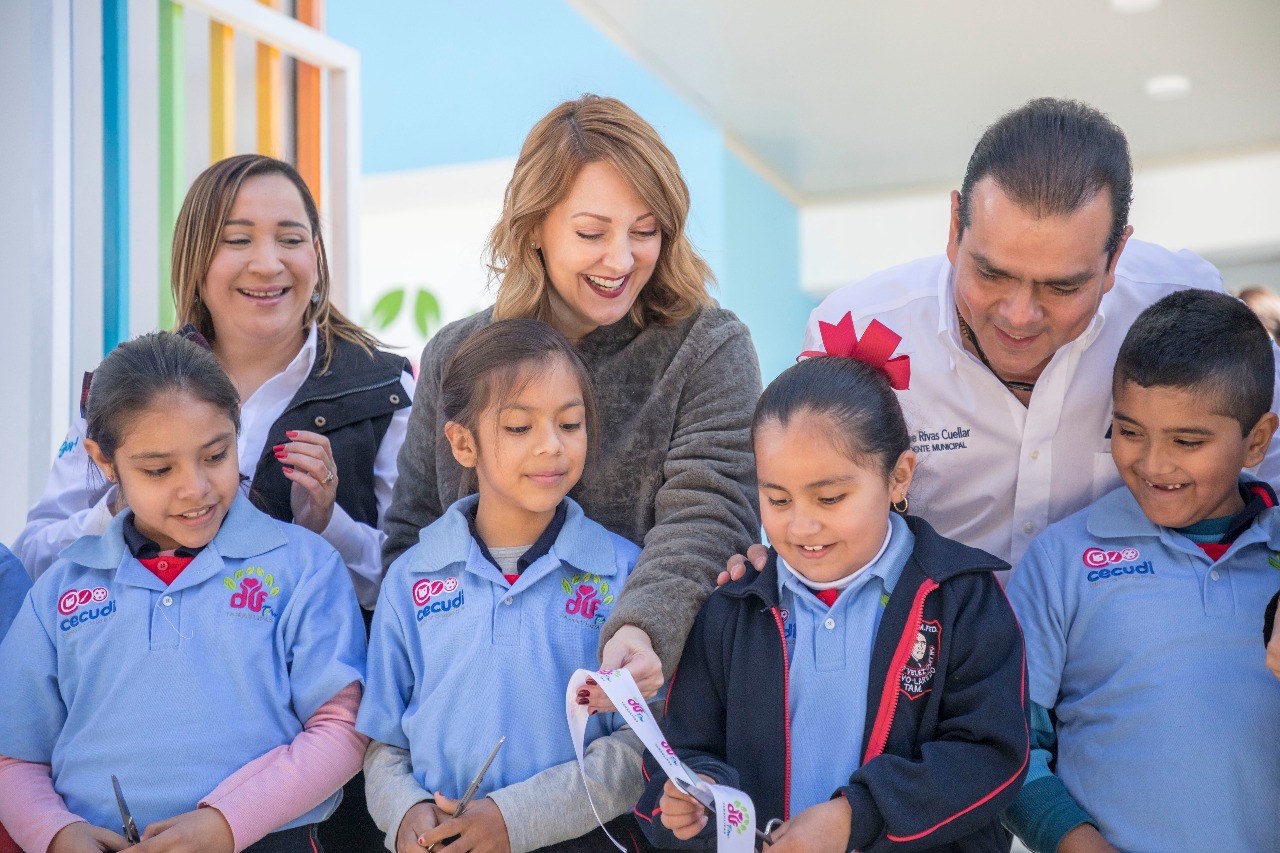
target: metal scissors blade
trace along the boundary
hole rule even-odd
[[[122,821],[123,836],[132,844],[140,844],[140,837],[135,822],[125,801],[116,775],[112,774],[111,778]]]
[[[479,788],[485,775],[499,750],[505,741],[505,736],[501,736],[497,743],[459,801],[453,816],[457,817],[461,816]]]
[[[679,780],[671,778],[676,787],[700,803],[712,818],[716,818],[717,812],[714,797],[708,790],[688,787]],[[782,820],[774,818],[769,820],[763,831],[756,829],[755,834],[756,838],[772,845],[775,841],[772,837],[772,832],[783,824]],[[697,778],[693,771],[686,765],[682,765],[684,769],[691,778]]]

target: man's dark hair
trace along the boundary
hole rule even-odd
[[[1125,133],[1100,111],[1079,101],[1040,97],[1001,117],[985,131],[971,155],[960,194],[959,225],[961,234],[970,223],[972,190],[976,183],[989,174],[1012,201],[1038,217],[1069,215],[1088,203],[1105,187],[1111,195],[1112,226],[1105,248],[1110,261],[1117,249],[1123,230],[1127,224],[1132,195],[1132,166]]]
[[[1128,382],[1145,388],[1166,387],[1202,391],[1206,400],[1220,407],[1219,414],[1238,420],[1245,436],[1272,406],[1275,363],[1271,341],[1260,321],[1243,302],[1227,294],[1197,289],[1186,289],[1169,294],[1143,311],[1133,323],[1120,348],[1113,373],[1113,396]]]

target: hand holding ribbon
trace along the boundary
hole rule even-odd
[[[847,312],[835,325],[819,320],[819,329],[824,349],[820,351],[803,351],[799,358],[822,356],[837,356],[857,359],[883,372],[894,390],[903,391],[909,389],[910,363],[909,356],[903,355],[891,357],[902,337],[874,318],[867,326],[860,341],[856,333],[851,313]]]

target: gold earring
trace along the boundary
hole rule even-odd
[[[892,510],[904,515],[907,513],[909,505],[907,497],[905,496],[899,501],[891,503],[891,508]]]
[[[539,247],[536,241],[531,241],[531,247],[534,251],[538,251]]]

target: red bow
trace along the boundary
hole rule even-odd
[[[903,391],[908,389],[910,374],[909,356],[903,355],[890,358],[902,337],[874,318],[864,330],[861,340],[857,337],[851,313],[847,313],[835,324],[818,321],[824,351],[803,351],[800,357],[835,356],[854,358],[870,365],[883,372],[894,390]]]

